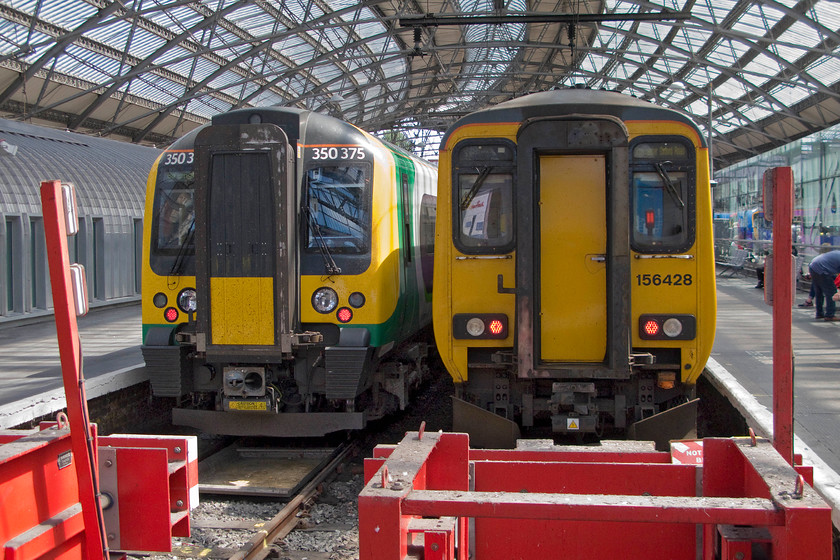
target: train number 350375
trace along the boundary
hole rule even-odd
[[[349,147],[320,147],[312,148],[310,152],[311,159],[316,160],[333,160],[337,159],[346,160],[361,160],[366,159],[367,155],[364,147],[358,147],[353,146]]]
[[[665,275],[657,274],[640,274],[636,276],[637,285],[642,286],[659,286],[663,285],[672,286],[689,286],[693,283],[692,274],[669,274]]]

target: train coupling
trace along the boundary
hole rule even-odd
[[[598,409],[595,403],[596,390],[594,382],[554,382],[552,386],[552,392],[549,405],[552,415],[552,431],[556,433],[595,433],[598,425]]]

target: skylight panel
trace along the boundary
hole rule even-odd
[[[759,76],[766,78],[774,76],[784,69],[777,59],[773,58],[764,53],[760,53],[743,68],[746,75],[753,76],[750,81],[763,81],[755,78]]]
[[[282,9],[292,20],[298,24],[322,17],[324,13],[320,8],[317,3],[305,0],[289,0],[282,3]]]
[[[132,27],[132,23],[122,20],[117,20],[107,25],[97,27],[88,31],[85,36],[95,41],[113,46],[118,43],[124,44]]]
[[[817,2],[812,8],[813,19],[821,25],[831,30],[835,30],[840,28],[840,10],[838,7],[837,2]]]
[[[776,100],[785,106],[790,106],[813,94],[808,88],[795,86],[784,84],[781,86],[773,89],[771,93]]]
[[[605,7],[607,13],[636,13],[640,11],[639,5],[634,2],[630,2],[623,0],[607,0]]]
[[[66,0],[59,2],[42,2],[38,17],[57,26],[73,29],[79,26],[89,19],[97,14],[98,10],[96,6],[80,0]],[[34,13],[34,5],[26,12],[30,14]]]
[[[170,29],[176,33],[180,33],[185,30],[192,27],[205,19],[201,15],[191,8],[187,6],[175,6],[173,7],[166,7],[160,12],[152,14],[147,18],[162,26]]]
[[[767,109],[755,106],[745,108],[742,112],[743,116],[752,122],[757,122],[764,118],[774,113]]]
[[[177,92],[181,93],[184,90],[182,85],[173,83],[169,80],[149,74],[146,74],[131,81],[128,91],[128,93],[145,99],[163,104],[169,104],[178,98],[171,92]]]
[[[156,35],[137,28],[134,33],[129,49],[129,54],[141,59],[145,59],[166,43],[163,39]],[[124,48],[124,46],[119,48]]]
[[[828,85],[836,83],[840,74],[840,59],[833,57],[823,57],[818,60],[807,67],[807,73],[824,84]]]
[[[748,11],[740,16],[738,20],[732,25],[732,29],[750,36],[760,37],[765,35],[768,30],[767,22],[762,14],[762,10],[754,9]],[[769,9],[765,6],[763,10],[766,13]]]
[[[728,48],[728,44],[724,43],[719,45],[705,56],[707,60],[717,66],[726,67],[733,65],[738,59],[737,53],[732,52],[732,50]]]
[[[396,57],[383,63],[381,68],[386,75],[395,76],[406,76],[408,68],[403,59]]]
[[[789,8],[793,8],[797,6],[800,2],[799,0],[776,0],[778,3]]]
[[[581,69],[595,73],[599,72],[611,59],[608,57],[600,53],[589,53],[581,62]]]
[[[69,45],[65,50],[66,56],[62,57],[66,66],[66,71],[72,75],[81,79],[95,83],[100,83],[108,80],[114,76],[118,71],[119,62],[94,54],[89,51],[79,48],[74,45]]]
[[[258,25],[267,18],[269,18],[265,11],[255,4],[244,4],[229,12],[224,18],[237,26],[250,32],[252,25]]]
[[[188,111],[205,117],[209,118],[217,114],[229,111],[232,107],[230,104],[216,98],[209,96],[201,96],[190,101],[186,106]]]
[[[739,80],[735,78],[731,78],[715,88],[714,93],[715,96],[732,99],[739,98],[749,91],[745,85]]]
[[[355,24],[355,32],[361,37],[371,37],[383,34],[387,31],[382,24],[374,20],[367,21],[363,21]],[[395,41],[391,40],[391,49],[398,48]]]
[[[710,39],[710,33],[707,29],[703,29],[699,27],[688,26],[684,26],[678,34],[686,45],[686,50],[695,52],[700,50]]]
[[[155,59],[155,63],[159,65],[165,65],[174,61],[192,58],[192,52],[177,46],[172,46]]]
[[[792,53],[796,53],[795,56],[802,56],[809,46],[813,46],[819,44],[821,40],[820,36],[814,28],[801,21],[797,21],[778,38],[777,41],[790,44],[790,46],[781,45],[780,48],[788,49]],[[840,5],[838,5],[838,11],[840,11]]]
[[[280,30],[285,31],[286,27],[278,22],[274,17],[255,6],[248,6],[247,9],[239,9],[235,11],[233,15],[226,18],[238,27],[244,30],[252,37],[260,37],[267,36]]]

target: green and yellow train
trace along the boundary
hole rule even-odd
[[[493,437],[503,434],[515,438],[520,427],[557,434],[606,434],[615,431],[660,439],[693,422],[695,384],[711,351],[715,329],[716,306],[712,220],[707,147],[697,126],[681,113],[613,92],[572,89],[531,94],[466,116],[450,127],[441,143],[434,278],[434,330],[439,352],[456,385],[455,429],[470,431],[476,444],[500,445]]]
[[[175,142],[157,161],[148,177],[142,279],[143,352],[155,397],[174,398],[173,422],[220,434],[312,437],[365,426],[366,422],[407,406],[410,390],[427,376],[425,333],[430,332],[436,177],[433,166],[343,121],[308,111],[289,108],[259,108],[227,112]]]

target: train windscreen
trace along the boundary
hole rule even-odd
[[[631,202],[633,206],[632,235],[632,247],[639,252],[674,252],[685,251],[693,244],[694,236],[693,218],[694,212],[694,188],[695,174],[693,152],[687,144],[679,141],[662,142],[640,142],[633,147],[631,166]]]
[[[164,154],[158,166],[152,223],[152,232],[150,248],[151,267],[157,274],[194,274],[194,231],[195,223],[193,151],[187,152],[168,152]]]
[[[366,165],[346,165],[344,166],[322,166],[311,168],[306,172],[306,185],[308,221],[306,249],[310,251],[319,251],[326,247],[330,252],[343,253],[364,253],[370,251],[370,229],[371,195]]]

